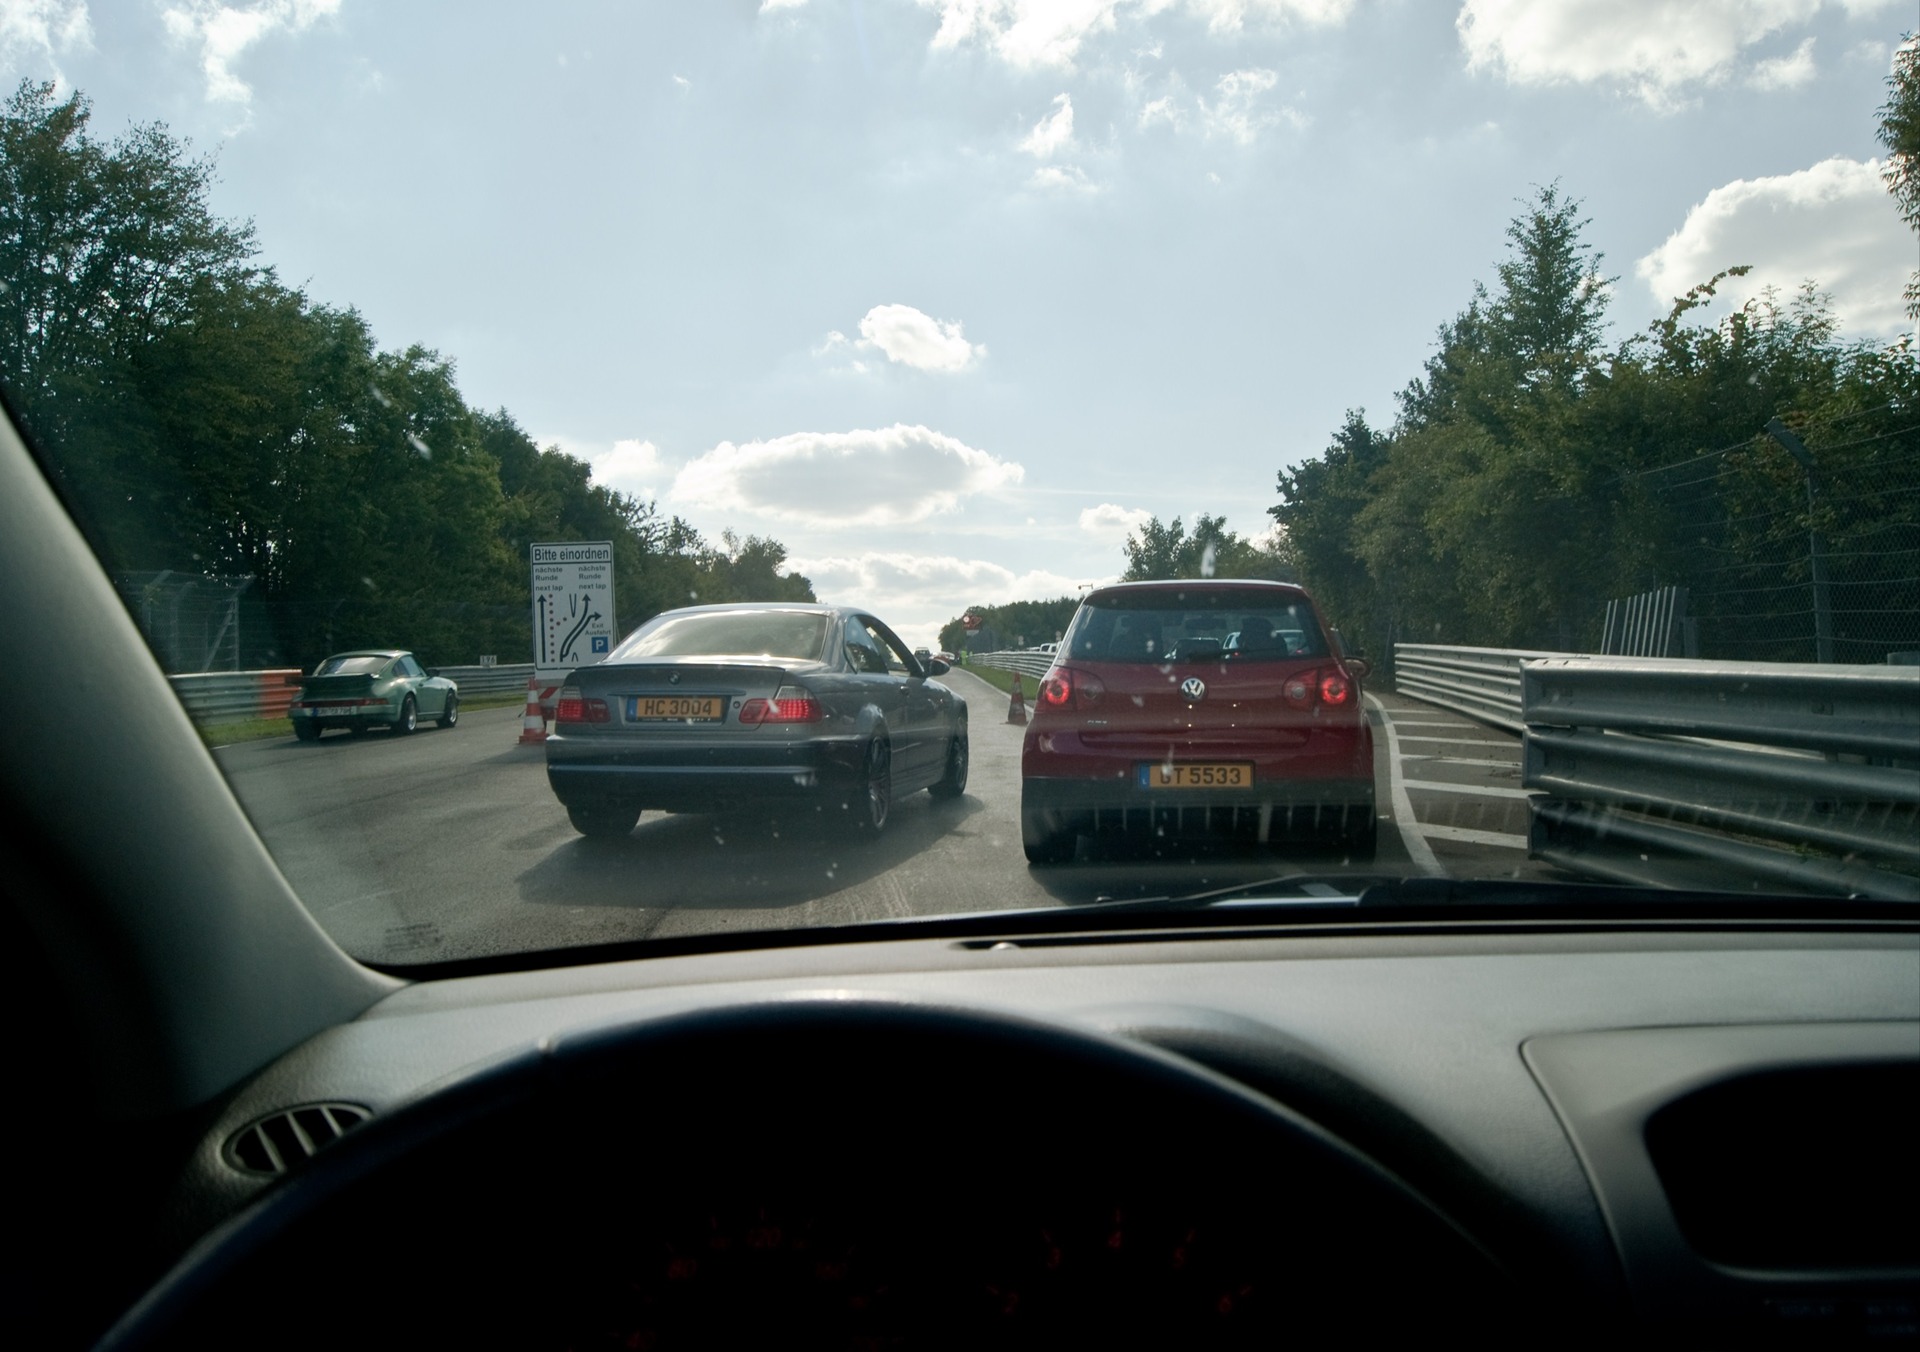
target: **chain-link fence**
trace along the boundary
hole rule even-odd
[[[1920,650],[1920,425],[1860,415],[1784,433],[1635,475],[1632,489],[1642,509],[1661,525],[1648,535],[1664,542],[1648,560],[1660,584],[1685,586],[1701,658],[1794,662],[1882,663],[1893,653]]]
[[[250,640],[257,646],[260,637],[247,622],[251,618],[242,603],[254,580],[251,576],[223,577],[164,570],[121,575],[115,584],[165,669],[173,674],[242,670],[244,657],[251,655]]]

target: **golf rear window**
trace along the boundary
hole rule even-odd
[[[1070,660],[1149,663],[1210,660],[1279,661],[1328,655],[1329,646],[1308,603],[1252,593],[1194,591],[1159,591],[1100,598],[1081,606],[1062,647]]]
[[[803,661],[821,660],[830,618],[826,614],[792,611],[788,612],[716,612],[660,616],[642,627],[621,644],[609,661],[627,661],[670,656],[751,656]]]

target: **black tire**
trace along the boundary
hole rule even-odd
[[[395,735],[405,735],[414,732],[418,725],[417,703],[412,695],[407,695],[404,700],[399,716],[391,723],[390,728]]]
[[[950,745],[942,778],[929,787],[930,797],[941,801],[957,799],[964,793],[967,781],[970,761],[970,751],[966,726],[963,722]]]
[[[458,719],[458,697],[454,694],[448,694],[445,707],[437,722],[439,728],[448,729],[454,727]]]
[[[1022,843],[1026,858],[1030,864],[1042,865],[1066,863],[1072,861],[1077,845],[1076,833],[1057,830],[1043,813],[1027,810],[1022,810]]]
[[[294,733],[297,739],[303,742],[310,742],[317,741],[321,735],[322,730],[316,720],[305,718],[293,721],[293,727]]]
[[[568,817],[575,830],[588,838],[605,839],[620,838],[629,835],[638,821],[640,813],[638,809],[617,804],[579,804],[567,806]]]
[[[891,813],[891,765],[890,744],[880,737],[869,743],[863,760],[860,780],[846,804],[848,824],[856,833],[869,837],[877,837],[883,832]]]

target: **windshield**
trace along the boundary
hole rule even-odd
[[[646,623],[614,651],[608,660],[617,662],[672,656],[749,655],[780,657],[803,662],[819,660],[825,646],[829,616],[802,612],[706,613],[671,614]]]
[[[1289,875],[1332,897],[1410,878],[1715,890],[1806,898],[1920,896],[1920,100],[1910,2],[1672,5],[1654,0],[767,0],[725,6],[588,3],[513,15],[454,2],[50,0],[0,9],[0,388],[263,840],[318,923],[355,957],[389,966],[1202,893]],[[361,649],[417,655],[362,690],[302,678],[385,670]]]

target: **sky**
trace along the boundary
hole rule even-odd
[[[1126,534],[1146,518],[1222,514],[1244,535],[1267,530],[1278,472],[1323,450],[1351,407],[1383,426],[1445,324],[1503,258],[1505,225],[1543,183],[1580,199],[1610,284],[1613,338],[1644,328],[1690,286],[1735,263],[1754,268],[1723,303],[1816,281],[1849,336],[1890,340],[1904,330],[1900,290],[1920,251],[1881,184],[1876,119],[1895,45],[1920,25],[1920,0],[673,0],[510,5],[468,0],[0,0],[0,77],[51,79],[92,99],[98,135],[157,120],[217,160],[216,211],[255,222],[263,261],[317,302],[360,309],[385,347],[425,344],[453,360],[469,403],[508,410],[537,440],[590,461],[597,481],[657,502],[706,532],[773,535],[826,599],[864,604],[917,644],[970,604],[1062,595],[1118,575]]]

